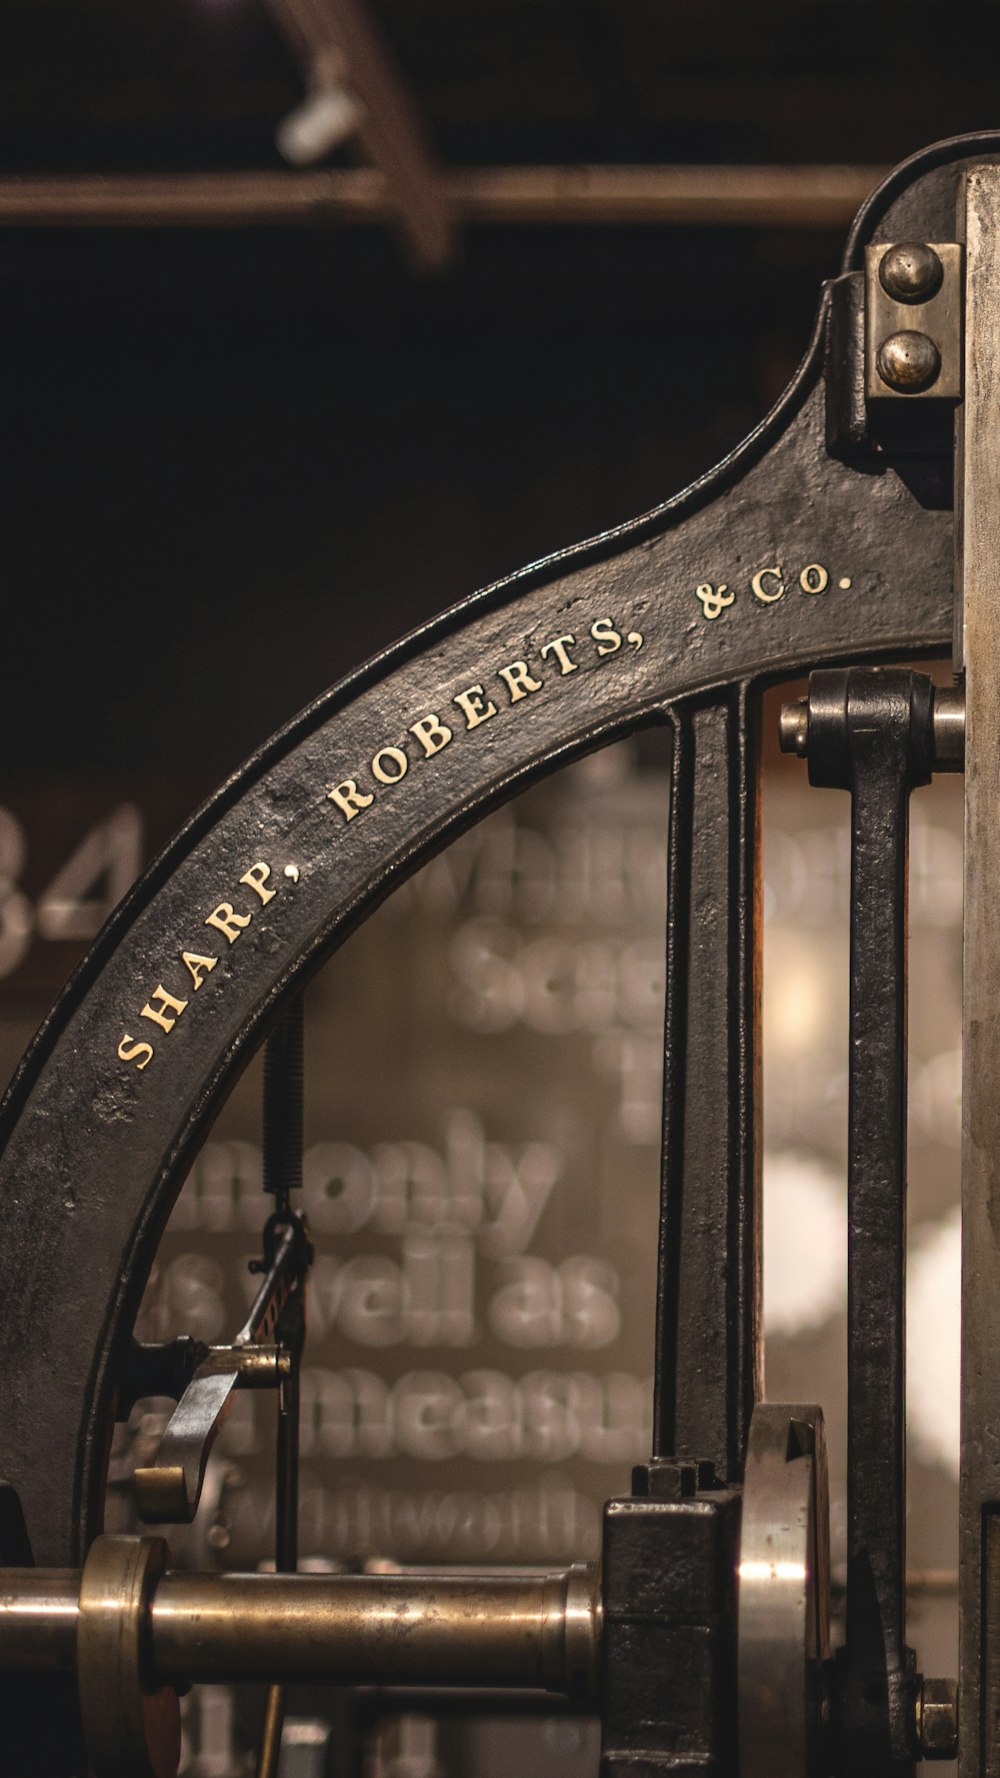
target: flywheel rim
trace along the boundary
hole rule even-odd
[[[535,778],[646,723],[666,722],[678,702],[713,702],[733,686],[756,687],[818,665],[944,650],[950,636],[950,516],[921,504],[892,472],[874,483],[825,453],[822,369],[827,297],[803,365],[772,414],[724,464],[655,511],[488,588],[353,674],[269,742],[197,814],[121,905],[37,1036],[0,1109],[0,1189],[9,1235],[0,1257],[0,1286],[12,1307],[0,1380],[0,1403],[15,1458],[13,1483],[36,1481],[46,1461],[30,1428],[39,1388],[71,1349],[66,1328],[78,1328],[86,1350],[96,1313],[69,1298],[59,1329],[41,1328],[41,1306],[64,1297],[68,1266],[105,1211],[119,1217],[104,1262],[109,1289],[91,1360],[76,1365],[54,1488],[70,1486],[69,1504],[40,1511],[25,1492],[29,1527],[42,1561],[79,1561],[99,1521],[114,1363],[173,1196],[224,1090],[263,1038],[269,1020],[335,945],[397,884],[464,828]],[[145,1187],[130,1178],[131,1218],[113,1205],[95,1154],[70,1164],[68,1128],[82,1103],[110,1152],[129,1170],[139,1097],[164,1062],[162,1046],[187,1034],[170,1007],[186,989],[185,1016],[209,1002],[231,962],[241,997],[155,1111],[155,1172]],[[269,921],[308,881],[297,836],[309,837],[309,868],[336,842],[357,852],[349,881],[283,939]],[[177,952],[188,930],[204,944],[206,916],[240,892],[255,924],[220,933],[211,969],[176,975]],[[994,135],[940,145],[905,170],[904,191],[942,165],[998,149]],[[922,562],[918,580],[893,568],[900,526]],[[349,816],[328,794],[347,780],[357,785],[362,801]],[[119,1054],[153,1038],[148,1075]],[[740,486],[739,532],[727,535],[727,496]],[[437,784],[399,815],[421,772]],[[864,226],[881,227],[888,211],[872,199]],[[58,1085],[82,1070],[85,1077],[67,1104]],[[162,1016],[141,1026],[143,1002]],[[245,882],[262,862],[269,875]],[[515,662],[525,673],[502,679]]]

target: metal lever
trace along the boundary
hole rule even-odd
[[[154,1465],[137,1468],[133,1477],[139,1516],[151,1523],[186,1523],[195,1518],[209,1457],[236,1387],[276,1387],[290,1367],[290,1356],[269,1341],[284,1303],[299,1283],[303,1267],[301,1248],[305,1234],[293,1223],[281,1237],[247,1319],[230,1346],[211,1348],[181,1397],[163,1435]]]
[[[304,1336],[304,1282],[313,1255],[303,1216],[291,1208],[290,1192],[301,1184],[303,1017],[301,1000],[294,1001],[267,1043],[264,1077],[264,1188],[275,1197],[275,1208],[264,1227],[264,1257],[250,1268],[265,1273],[247,1319],[230,1346],[212,1347],[198,1362],[163,1435],[155,1464],[137,1468],[133,1476],[139,1516],[150,1523],[188,1523],[195,1517],[209,1459],[236,1387],[278,1388],[278,1568],[296,1567],[298,1396],[297,1368]],[[161,1352],[159,1368],[168,1375],[199,1354],[192,1342],[175,1342]],[[157,1349],[136,1348],[136,1372],[156,1370]]]
[[[930,779],[934,760],[934,696],[927,677],[897,670],[857,669],[814,673],[810,682],[806,734],[811,784],[850,790],[852,801],[850,1052],[848,1188],[848,1570],[846,1643],[838,1662],[838,1730],[841,1769],[862,1778],[904,1778],[917,1755],[915,1658],[905,1643],[905,1405],[906,909],[909,792]]]

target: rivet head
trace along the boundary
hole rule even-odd
[[[940,258],[933,248],[923,243],[903,243],[891,246],[880,261],[879,278],[885,292],[894,300],[904,303],[919,303],[929,300],[941,286],[943,270]]]
[[[877,366],[880,377],[889,387],[900,393],[918,393],[930,387],[938,377],[941,367],[940,351],[926,334],[910,330],[893,333],[880,344],[877,355]]]

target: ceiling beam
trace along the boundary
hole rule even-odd
[[[846,224],[886,170],[875,166],[734,166],[679,166],[484,167],[447,170],[439,176],[443,200],[454,223],[525,225],[666,225],[838,228]],[[314,171],[0,178],[0,226],[192,227],[385,224],[398,215],[398,197],[385,174],[374,168]],[[421,257],[420,264],[442,264],[441,257]]]

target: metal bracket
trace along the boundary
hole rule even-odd
[[[935,402],[957,403],[962,393],[962,246],[956,243],[920,242],[869,245],[865,254],[865,393],[868,403],[912,402],[914,398]]]
[[[606,1503],[603,1544],[603,1685],[601,1778],[689,1778],[693,1773],[730,1774],[737,1770],[736,1713],[729,1705],[736,1695],[736,1589],[741,1493],[738,1487],[715,1487],[711,1463],[655,1460],[634,1470],[632,1494]]]
[[[271,1219],[265,1231],[265,1261],[267,1269],[247,1320],[230,1345],[211,1348],[183,1393],[165,1431],[154,1465],[137,1468],[133,1479],[139,1515],[149,1523],[189,1523],[196,1514],[210,1454],[236,1388],[274,1388],[289,1374],[293,1363],[291,1343],[266,1343],[279,1327],[291,1298],[302,1291],[312,1252],[303,1218],[293,1211],[282,1230]]]
[[[879,242],[865,248],[865,270],[847,272],[830,285],[830,317],[827,353],[827,449],[851,462],[872,458],[948,460],[947,477],[924,478],[923,497],[949,504],[953,437],[952,415],[963,393],[964,249],[958,242]]]

